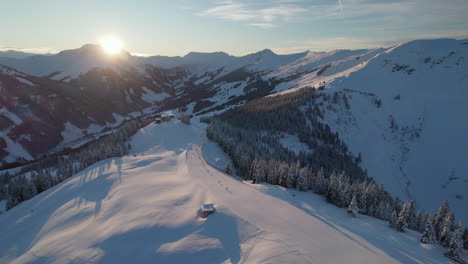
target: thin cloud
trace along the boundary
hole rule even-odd
[[[248,22],[247,25],[264,28],[272,28],[278,26],[279,23],[286,21],[292,21],[299,15],[307,12],[307,9],[298,5],[292,4],[294,1],[288,0],[290,1],[282,1],[273,3],[270,7],[259,8],[254,5],[250,5],[239,1],[228,1],[220,2],[214,7],[202,11],[197,15],[204,16],[208,16],[230,21]]]
[[[250,23],[252,24],[248,24],[255,27],[264,28],[275,28],[276,26],[275,24],[269,23]]]

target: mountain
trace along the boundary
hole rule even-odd
[[[467,122],[463,122],[464,113],[468,112],[466,101],[468,90],[467,76],[468,40],[439,39],[435,40],[418,40],[388,48],[361,50],[338,50],[327,52],[307,52],[289,55],[278,55],[266,50],[240,57],[231,56],[223,52],[209,53],[190,53],[182,57],[136,57],[124,52],[121,56],[111,57],[105,55],[100,47],[91,45],[49,56],[34,56],[22,59],[0,59],[3,69],[0,94],[4,106],[0,112],[2,136],[0,143],[0,157],[13,162],[19,157],[34,159],[59,147],[93,133],[117,126],[119,120],[167,110],[181,111],[189,115],[209,116],[215,113],[220,113],[260,98],[271,98],[271,102],[294,91],[314,87],[319,95],[305,102],[323,115],[316,121],[328,125],[333,133],[345,146],[339,146],[361,161],[359,165],[373,179],[393,195],[405,200],[414,199],[418,209],[434,212],[444,200],[448,200],[458,219],[468,222],[466,192],[468,183],[466,162],[468,143],[463,137],[468,131]],[[288,149],[314,152],[305,142],[313,141],[298,134],[285,134],[281,140]],[[55,93],[62,106],[54,112],[46,107],[50,105]],[[36,108],[46,113],[41,126],[37,125]],[[39,135],[49,138],[39,147],[35,147]],[[299,108],[301,114],[306,108]]]
[[[51,55],[36,55],[20,59],[14,58],[0,58],[0,63],[28,74],[40,77],[46,76],[51,79],[58,80],[64,80],[72,78],[75,78],[81,74],[85,73],[96,67],[116,67],[119,65],[125,64],[131,55],[129,53],[124,51],[117,56],[107,56],[100,45],[87,44],[78,49],[70,50],[65,50],[57,54]]]
[[[0,157],[2,162],[11,163],[27,160],[32,160],[58,147],[62,148],[67,144],[83,138],[94,138],[95,133],[100,132],[108,128],[119,125],[121,121],[137,115],[141,115],[140,111],[153,107],[174,92],[164,81],[177,78],[177,73],[169,71],[165,72],[148,72],[144,75],[131,68],[123,69],[117,72],[109,68],[96,68],[68,82],[63,82],[45,78],[28,75],[8,67],[0,65],[0,135]]]
[[[383,184],[387,190],[405,200],[415,200],[419,207],[425,210],[434,211],[444,200],[448,200],[459,218],[468,221],[466,194],[468,179],[464,172],[468,170],[468,164],[462,160],[468,156],[468,142],[462,138],[468,131],[467,123],[460,119],[468,109],[465,102],[468,97],[468,81],[466,73],[468,69],[468,46],[465,40],[419,40],[386,49],[362,52],[352,51],[339,51],[326,54],[311,54],[297,63],[293,63],[280,68],[270,75],[283,77],[306,68],[323,69],[323,73],[306,73],[291,81],[283,83],[278,87],[282,88],[326,85],[325,93],[331,96],[339,95],[337,102],[323,107],[324,116],[323,121],[339,134],[353,153],[362,156],[363,166],[371,177]],[[341,99],[344,95],[347,99],[346,103]],[[329,61],[328,57],[333,57],[333,61]]]
[[[0,263],[129,263],[300,263],[453,263],[442,255],[443,249],[437,245],[420,246],[417,232],[398,233],[389,228],[386,222],[362,215],[355,218],[349,217],[344,210],[326,203],[322,197],[310,193],[300,192],[266,184],[250,184],[229,176],[210,166],[207,162],[228,161],[224,153],[204,136],[203,125],[195,121],[192,127],[181,123],[152,124],[142,129],[131,139],[132,151],[128,156],[104,160],[95,164],[55,187],[23,203],[0,216]],[[204,219],[200,217],[201,205],[212,202],[217,211]]]
[[[34,53],[29,53],[21,51],[11,50],[7,50],[5,51],[0,51],[0,58],[6,58],[21,59],[29,57],[35,55]]]

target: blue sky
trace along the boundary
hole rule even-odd
[[[57,51],[79,47],[87,43],[97,43],[102,36],[111,35],[119,37],[122,41],[125,49],[135,54],[156,55],[184,55],[191,51],[211,52],[216,51],[225,51],[234,55],[240,55],[268,48],[278,53],[290,53],[308,50],[320,51],[346,48],[351,49],[390,46],[394,44],[421,38],[468,38],[468,0],[340,0],[265,0],[261,1],[227,0],[112,0],[85,0],[75,1],[53,0],[2,1],[0,12],[3,24],[0,28],[0,50],[13,48],[36,52]]]

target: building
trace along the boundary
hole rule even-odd
[[[209,215],[215,212],[215,209],[213,204],[203,204],[202,207],[201,212],[201,216],[202,218],[206,218]]]

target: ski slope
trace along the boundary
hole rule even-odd
[[[202,150],[208,141],[202,132],[203,125],[196,122],[191,127],[178,122],[147,126],[140,131],[131,139],[132,154],[124,157],[105,160],[97,163],[57,186],[21,204],[0,216],[0,263],[315,263],[451,263],[442,255],[443,250],[437,246],[419,244],[419,234],[414,232],[398,233],[389,228],[386,222],[363,216],[354,219],[347,216],[345,210],[327,204],[322,198],[311,193],[299,192],[265,184],[253,185],[228,176],[209,165],[203,156],[215,163],[226,155],[213,145]],[[217,211],[206,219],[199,218],[199,211],[203,203],[214,203]]]

